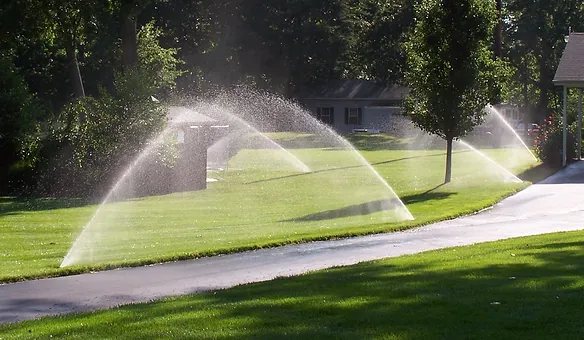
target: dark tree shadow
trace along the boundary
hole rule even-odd
[[[333,148],[339,145],[338,141],[315,134],[303,134],[285,138],[287,137],[281,138],[273,139],[274,142],[286,149],[293,149],[316,148]],[[248,144],[244,145],[250,145],[254,148],[261,147],[265,144],[265,140],[260,136],[253,136],[247,137],[249,140]]]
[[[401,207],[400,200],[396,199],[379,200],[350,206],[339,209],[329,210],[317,213],[306,215],[298,218],[281,221],[279,222],[295,222],[318,221],[354,216],[367,215],[382,211],[390,211]],[[448,198],[455,193],[447,192],[431,192],[442,186],[441,185],[419,194],[405,196],[401,198],[401,202],[406,205],[432,200],[439,200]]]
[[[367,164],[361,164],[363,165],[358,165],[326,169],[313,171],[304,173],[300,173],[288,175],[254,181],[248,182],[244,184],[254,184],[267,182],[290,178],[296,177],[307,176],[314,174],[324,173],[343,170],[359,168],[367,167]],[[398,158],[374,163],[370,163],[371,166],[381,165],[408,160],[422,158],[441,157],[445,156],[445,153],[436,153],[438,154],[424,155],[419,155],[415,156]],[[463,150],[459,151],[454,152],[459,153],[470,152],[467,150]]]
[[[367,151],[388,150],[406,150],[410,148],[410,143],[401,138],[394,137],[390,135],[366,134],[355,133],[344,136],[356,149],[361,150]]]
[[[564,168],[554,173],[549,177],[544,179],[539,182],[541,184],[580,184],[584,183],[584,161],[575,161]]]
[[[517,177],[524,181],[527,181],[533,183],[538,183],[542,181],[551,176],[561,169],[556,167],[551,167],[542,163],[538,165],[528,169],[517,175]]]
[[[111,338],[113,324],[116,338],[141,339],[161,337],[164,333],[178,338],[251,339],[347,339],[370,338],[438,339],[577,339],[582,337],[581,307],[584,303],[584,292],[581,285],[584,272],[584,241],[542,245],[519,244],[499,249],[513,259],[496,265],[487,258],[496,255],[488,248],[472,250],[444,251],[439,255],[415,262],[397,259],[378,261],[347,267],[335,268],[306,275],[253,284],[161,302],[126,306],[106,315],[101,312],[85,314],[72,319],[61,318],[42,328],[35,322],[3,328],[11,337],[13,331],[24,337],[47,338],[49,334],[56,338],[64,338],[72,334],[79,338]],[[533,262],[523,261],[526,257],[534,258]],[[537,251],[552,248],[542,254]]]
[[[97,200],[78,198],[37,198],[15,197],[0,197],[0,216],[23,212],[37,211],[73,208],[86,206],[98,203]]]

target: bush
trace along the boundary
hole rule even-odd
[[[151,100],[152,95],[158,96],[174,87],[174,79],[181,73],[176,69],[181,60],[175,58],[176,50],[162,48],[157,41],[162,32],[150,23],[141,28],[137,36],[139,61],[135,67],[115,74],[113,86],[107,89],[101,89],[99,95],[83,97],[65,106],[56,121],[51,125],[52,129],[43,143],[42,159],[38,164],[39,171],[37,193],[45,195],[74,196],[103,196],[123,170],[150,144],[152,138],[160,133],[165,127],[166,115],[165,109]],[[148,159],[156,171],[166,171],[171,168],[176,157],[172,143],[165,143],[154,153],[159,156],[155,159]]]
[[[63,196],[103,196],[115,179],[148,145],[151,139],[163,130],[165,123],[165,112],[163,108],[150,100],[151,89],[144,86],[147,78],[137,70],[123,74],[119,74],[115,86],[114,94],[103,91],[99,98],[87,96],[68,105],[63,109],[54,129],[44,144],[43,156],[44,160],[41,164],[39,194]],[[83,123],[78,120],[80,116],[84,117]],[[167,153],[160,151],[161,156],[165,157]]]
[[[15,67],[10,55],[0,50],[0,193],[9,192],[14,185],[10,182],[19,182],[21,174],[27,172],[36,159],[40,144],[39,122],[44,114],[43,109],[38,99],[29,89],[20,70]]]
[[[535,152],[536,156],[545,164],[551,166],[558,167],[562,165],[562,156],[563,134],[562,120],[558,119],[553,116],[550,116],[539,126],[540,130],[539,135],[534,139]],[[574,123],[568,126],[567,137],[567,156],[568,162],[577,156],[577,128]]]

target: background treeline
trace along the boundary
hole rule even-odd
[[[102,195],[96,188],[107,187],[119,170],[164,124],[164,113],[150,96],[169,102],[186,97],[211,96],[219,90],[239,85],[245,85],[293,98],[309,85],[334,79],[370,79],[386,83],[404,83],[406,64],[403,46],[414,24],[414,9],[422,0],[72,0],[4,0],[0,6],[0,176],[0,192],[28,194]],[[504,99],[522,106],[534,121],[542,119],[561,106],[560,94],[551,81],[563,49],[569,25],[576,31],[584,31],[584,5],[581,0],[497,0],[492,7],[501,9],[499,30],[493,31],[493,54],[509,62],[510,76],[500,80],[505,83]]]

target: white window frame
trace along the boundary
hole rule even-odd
[[[334,107],[318,107],[317,110],[317,118],[320,122],[331,125],[333,123]]]
[[[349,108],[348,113],[348,125],[359,125],[359,108]]]

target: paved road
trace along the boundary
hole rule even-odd
[[[309,271],[330,267],[448,247],[551,232],[583,229],[584,211],[584,162],[579,162],[542,182],[533,186],[481,213],[404,232],[369,236],[336,241],[318,242],[180,262],[34,281],[12,284],[0,285],[0,323],[13,322],[48,315],[106,308],[129,303],[147,301],[167,296],[184,294],[229,287],[240,284],[269,280],[281,276],[297,275]]]

